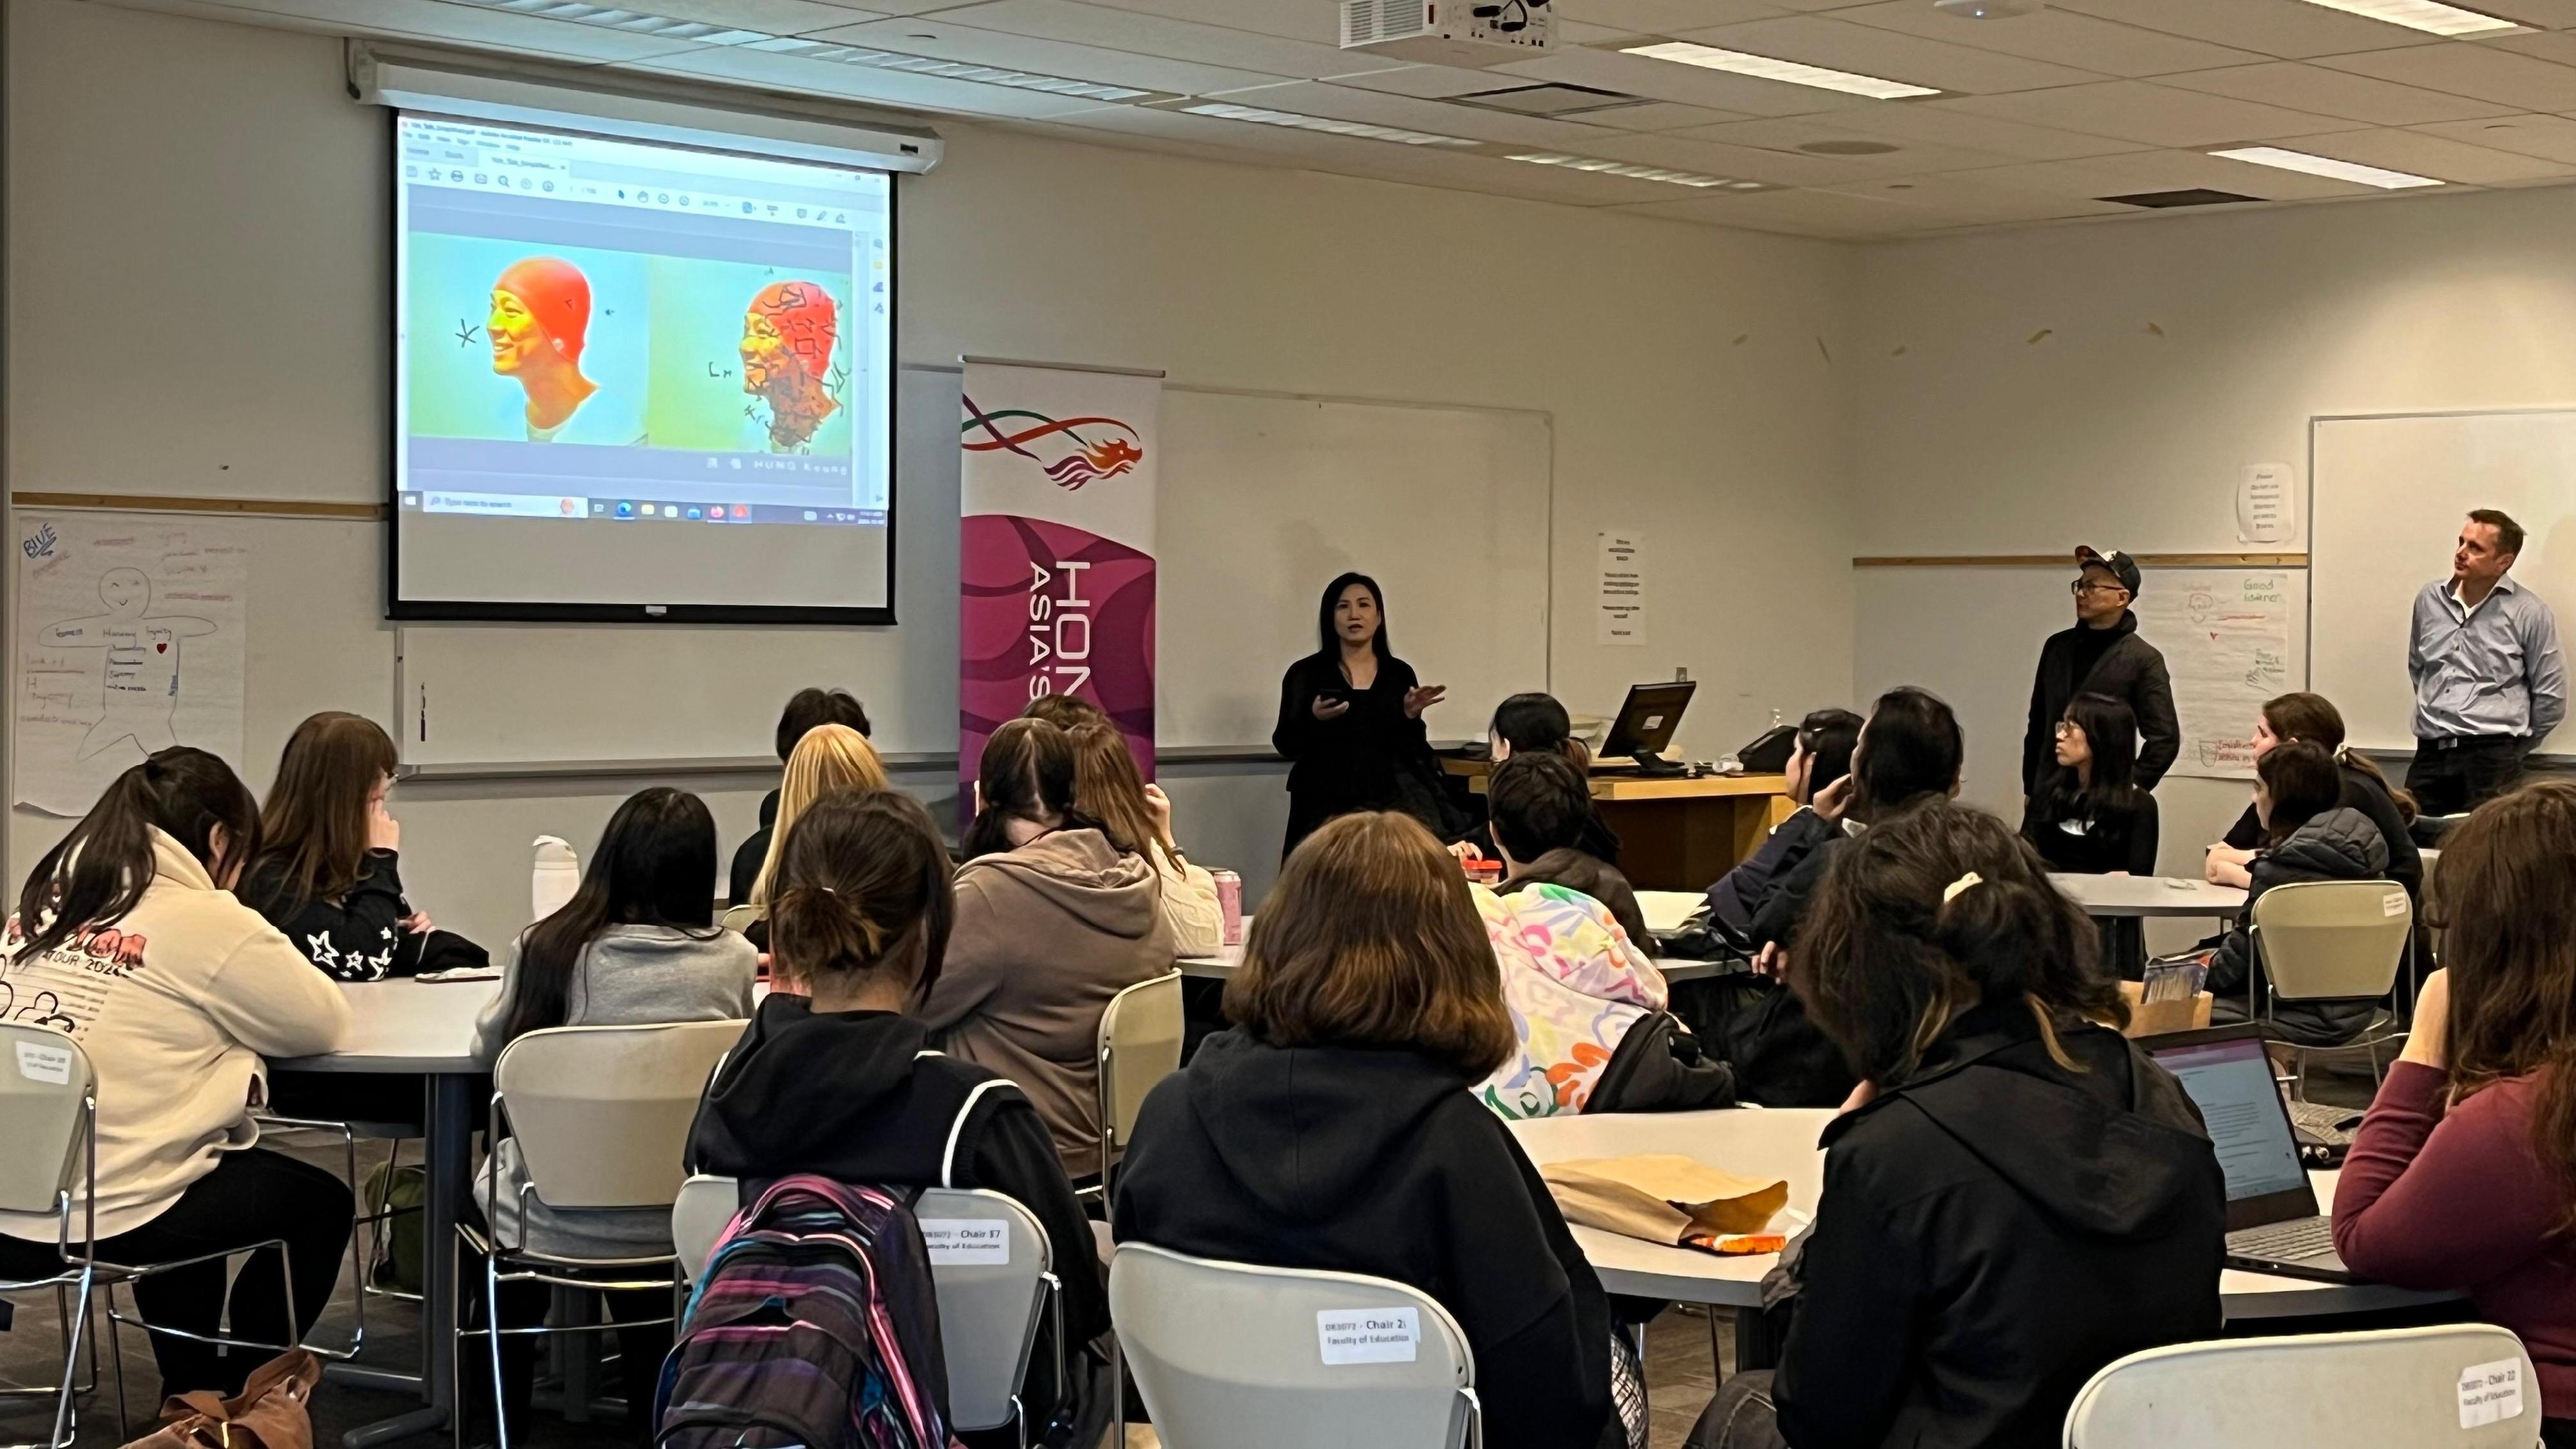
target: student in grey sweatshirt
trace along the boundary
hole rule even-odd
[[[712,904],[718,845],[711,815],[696,795],[658,786],[631,797],[612,815],[579,889],[567,905],[523,933],[507,958],[502,989],[477,1023],[476,1056],[490,1064],[520,1035],[547,1028],[749,1019],[758,954],[743,937],[713,925]],[[528,1177],[513,1139],[504,1137],[493,1148],[491,1202],[478,1172],[472,1196],[500,1244],[552,1255],[588,1258],[652,1257],[672,1252],[668,1209],[556,1210],[529,1194],[523,1225],[519,1206]],[[621,1362],[632,1370],[624,1393],[640,1427],[671,1332],[667,1324],[621,1330]],[[524,1411],[533,1377],[532,1339],[505,1339],[504,1388],[510,1413]],[[545,1310],[545,1286],[522,1282],[503,1285],[501,1315],[505,1326],[535,1323]],[[668,1317],[668,1294],[643,1290],[604,1294],[616,1320]]]

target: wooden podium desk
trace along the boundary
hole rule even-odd
[[[1705,776],[1697,778],[1644,778],[1632,772],[1597,771],[1590,776],[1591,793],[1604,823],[1622,838],[1621,872],[1639,889],[1700,891],[1755,851],[1772,828],[1793,813],[1784,775]],[[1481,794],[1490,762],[1443,757],[1444,768],[1470,780],[1472,789]]]

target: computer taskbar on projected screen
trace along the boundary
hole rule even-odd
[[[660,497],[583,497],[431,491],[402,493],[401,508],[407,512],[516,519],[657,522],[697,522],[723,524],[831,524],[885,527],[889,521],[887,511],[789,503],[752,503]]]

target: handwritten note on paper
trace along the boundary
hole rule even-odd
[[[2264,701],[2304,685],[2304,576],[2290,570],[2160,569],[2148,575],[2134,605],[2141,635],[2165,654],[2183,741],[2174,775],[2250,780],[2253,772],[2253,729]]]
[[[154,751],[176,744],[194,745],[241,765],[248,547],[233,525],[138,515],[101,513],[18,517],[19,590],[16,632],[18,695],[14,708],[17,801],[57,816],[84,815],[110,780]]]

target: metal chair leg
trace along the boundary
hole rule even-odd
[[[109,1342],[115,1387],[115,1398],[120,1444],[131,1444],[133,1439],[128,1417],[127,1399],[128,1395],[122,1353],[122,1339],[115,1307],[116,1283],[110,1282],[104,1295],[107,1321],[104,1330]]]
[[[497,1258],[490,1253],[484,1256],[486,1285],[485,1314],[491,1364],[497,1449],[509,1449],[509,1433],[506,1422],[506,1409],[503,1373],[502,1336],[499,1321]]]

